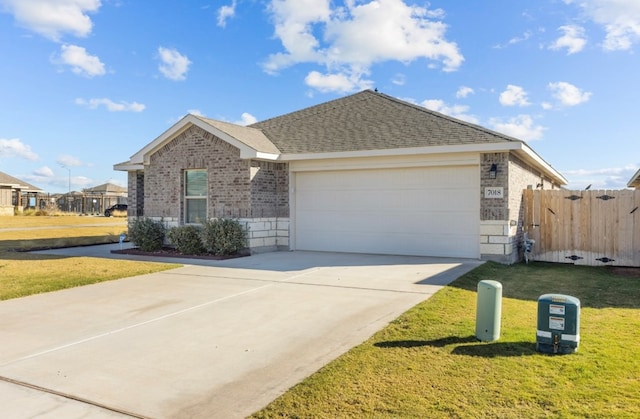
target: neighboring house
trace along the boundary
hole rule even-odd
[[[111,183],[107,183],[89,188],[82,189],[83,197],[83,207],[85,212],[93,212],[104,213],[105,209],[117,204],[127,204],[127,188]]]
[[[567,183],[565,178],[538,155],[524,142],[377,92],[368,90],[251,125],[246,127],[189,114],[131,157],[129,161],[114,165],[115,170],[128,171],[129,215],[142,215],[165,221],[168,226],[200,222],[215,217],[237,217],[249,225],[249,246],[254,251],[281,249],[476,258],[513,262],[521,258],[522,224],[522,191],[527,188],[555,189]]]
[[[634,188],[638,190],[640,190],[640,168],[632,177],[628,183],[627,186],[630,188]]]
[[[35,197],[37,193],[43,192],[43,190],[28,183],[0,171],[0,215],[14,215],[15,210],[21,211],[26,206],[31,206],[35,207]],[[33,194],[33,205],[30,205],[30,202],[23,202],[23,194],[27,194],[26,199],[30,199],[29,195]]]

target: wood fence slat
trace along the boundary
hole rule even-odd
[[[533,259],[551,262],[571,263],[594,266],[611,265],[640,267],[640,190],[591,190],[587,191],[545,190],[526,190],[523,195],[524,203],[524,230],[535,242]]]

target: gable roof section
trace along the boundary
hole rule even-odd
[[[381,93],[366,90],[359,93],[250,125],[250,127],[261,129],[274,144],[285,154],[295,154],[341,152],[458,145],[521,141],[486,129],[395,98]]]
[[[631,188],[640,189],[640,169],[637,170],[628,183],[627,186]]]
[[[36,192],[42,192],[42,189],[7,174],[3,172],[0,172],[0,186],[6,187],[10,187],[13,189],[19,189],[23,191]]]
[[[188,114],[158,137],[131,157],[129,161],[114,165],[114,170],[142,170],[144,166],[149,160],[149,156],[161,148],[167,143],[193,126],[197,126],[239,149],[241,158],[258,158],[270,160],[276,160],[280,154],[278,148],[258,129],[238,125]]]

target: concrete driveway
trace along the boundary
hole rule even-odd
[[[231,418],[249,416],[333,359],[363,341],[412,306],[430,297],[435,291],[482,262],[467,260],[304,252],[277,252],[224,261],[180,260],[187,265],[174,270],[0,302],[0,412],[4,418],[150,417],[155,418]],[[111,246],[46,251],[62,255],[130,258],[110,254]]]

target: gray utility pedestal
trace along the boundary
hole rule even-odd
[[[500,336],[501,320],[502,283],[491,280],[483,280],[478,283],[477,290],[476,336],[480,341],[493,341],[498,340]]]
[[[559,354],[568,354],[576,352],[579,345],[580,337],[580,300],[575,297],[558,294],[546,294],[539,297],[538,302],[537,327],[536,340],[536,350],[540,352]]]

